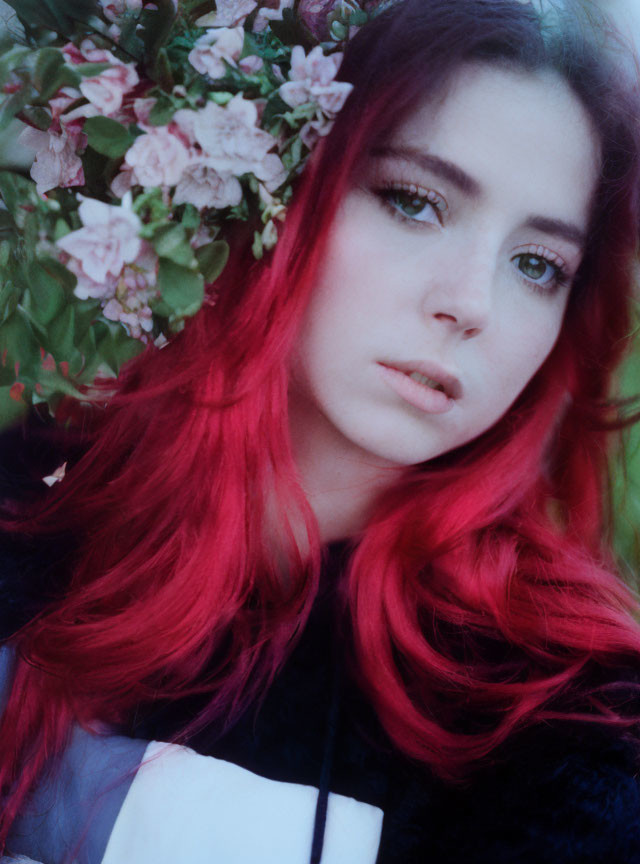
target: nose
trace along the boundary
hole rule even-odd
[[[432,263],[426,283],[423,301],[423,313],[426,319],[437,321],[450,330],[459,333],[463,339],[473,338],[485,330],[490,320],[496,275],[494,266],[495,258],[481,251],[476,254],[467,254],[462,258],[458,250],[447,260]]]

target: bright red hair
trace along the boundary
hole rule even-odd
[[[336,208],[367,151],[389,134],[388,117],[400,122],[425,94],[441,91],[459,64],[471,59],[529,70],[556,68],[587,108],[602,142],[602,169],[585,258],[576,279],[561,335],[550,357],[505,417],[477,440],[428,464],[415,466],[379,502],[370,523],[354,543],[346,581],[357,673],[394,745],[451,781],[461,780],[516,729],[559,716],[626,727],[632,720],[584,682],[590,665],[613,668],[640,661],[638,599],[615,574],[604,537],[607,435],[617,421],[608,400],[612,374],[628,344],[630,295],[639,216],[638,114],[577,33],[545,31],[530,7],[513,0],[409,0],[362,29],[348,48],[341,75],[355,85],[347,104],[306,172],[271,260],[250,265],[246,237],[237,235],[229,266],[217,284],[217,302],[205,306],[170,346],[138,357],[125,371],[87,453],[21,530],[76,530],[80,545],[67,591],[14,638],[20,657],[0,730],[1,842],[46,761],[62,747],[73,722],[125,723],[137,705],[197,692],[210,693],[209,708],[197,722],[233,718],[268,687],[300,633],[317,591],[321,551],[316,522],[299,484],[289,442],[287,410],[288,362]],[[284,551],[268,543],[265,489],[271,491],[290,542]],[[308,558],[299,552],[291,525],[303,518],[311,550]]]

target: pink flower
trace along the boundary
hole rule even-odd
[[[66,474],[67,462],[65,462],[59,466],[53,471],[51,475],[46,476],[41,479],[47,486],[51,487],[57,483],[62,481]]]
[[[157,127],[151,124],[149,120],[150,113],[157,101],[155,98],[136,98],[133,102],[133,110],[136,122],[139,127],[145,131],[150,131]]]
[[[56,243],[59,247],[78,262],[82,273],[95,283],[104,283],[108,276],[117,278],[125,264],[133,262],[141,252],[141,240],[138,235],[141,225],[140,221],[131,208],[131,197],[127,196],[120,207],[110,205],[97,200],[82,197],[79,214],[83,227],[66,235]]]
[[[132,300],[128,295],[121,300],[113,298],[106,303],[103,308],[103,314],[107,319],[120,322],[124,324],[130,336],[144,341],[143,332],[149,332],[153,329],[152,312],[150,307],[136,296]],[[136,303],[136,308],[132,308],[132,303]]]
[[[216,0],[216,11],[207,14],[202,16],[195,22],[197,27],[235,27],[244,23],[247,16],[256,8],[257,4],[256,0]]]
[[[266,29],[270,21],[275,20],[281,20],[283,16],[283,11],[288,8],[293,8],[294,4],[294,0],[277,0],[277,8],[270,8],[263,6],[256,16],[254,23],[254,32],[261,32]]]
[[[81,98],[81,94],[78,89],[70,88],[61,88],[56,95],[56,96],[49,100],[49,107],[51,111],[53,124],[57,121],[66,122],[66,116],[62,114],[76,101]]]
[[[61,50],[64,56],[66,61],[73,65],[78,65],[87,61],[81,50],[73,43],[69,42],[64,45]]]
[[[180,109],[174,113],[172,120],[171,128],[188,146],[192,146],[196,145],[195,123],[198,112],[190,109]]]
[[[258,112],[254,103],[243,98],[242,94],[237,94],[223,107],[210,101],[204,108],[197,112],[193,124],[193,133],[205,156],[207,162],[221,174],[232,174],[236,176],[251,172],[261,179],[263,174],[273,177],[276,168],[275,159],[281,164],[279,158],[273,153],[266,162],[267,153],[278,143],[273,136],[257,127]]]
[[[123,97],[139,83],[138,75],[133,64],[124,64],[117,61],[117,65],[95,76],[83,79],[80,85],[81,92],[97,110],[101,115],[112,116],[122,108]]]
[[[244,38],[244,31],[242,27],[220,28],[209,30],[195,42],[194,47],[187,58],[197,71],[212,78],[224,77],[226,70],[225,61],[234,66],[239,58],[243,48]]]
[[[173,186],[179,181],[191,158],[189,151],[179,137],[169,132],[167,127],[158,127],[138,137],[125,156],[125,167],[132,171],[131,182],[147,187],[158,186]]]
[[[283,222],[286,212],[286,207],[279,199],[275,198],[266,188],[261,182],[258,186],[258,190],[263,221],[277,219]]]
[[[264,184],[267,190],[271,192],[276,189],[283,183],[286,178],[287,173],[279,156],[273,153],[268,153],[264,158],[261,164],[254,173]]]
[[[132,337],[147,341],[143,334],[152,331],[152,313],[149,303],[157,294],[155,287],[157,279],[158,257],[152,247],[144,241],[138,256],[134,262],[125,266],[111,296],[103,306],[103,314],[108,319],[121,322]]]
[[[110,297],[114,295],[117,284],[117,278],[113,276],[108,275],[103,279],[98,281],[88,276],[82,266],[82,260],[71,257],[65,263],[66,268],[76,276],[77,282],[74,292],[75,296],[81,299],[98,299],[102,300]],[[57,245],[60,246],[60,240]]]
[[[191,239],[190,244],[193,249],[199,248],[213,241],[214,236],[206,225],[201,223]]]
[[[342,53],[335,53],[331,55],[324,55],[321,46],[316,46],[306,57],[302,46],[296,45],[292,50],[292,60],[289,80],[280,86],[279,92],[284,101],[293,107],[315,101],[328,116],[334,115],[340,111],[352,88],[352,84],[334,81],[342,60]]]
[[[243,58],[238,61],[238,66],[245,74],[252,74],[261,70],[264,64],[262,58],[256,55],[250,55]]]
[[[110,185],[110,190],[115,197],[122,199],[131,189],[134,184],[134,173],[132,168],[123,163],[120,172],[115,176]]]
[[[113,65],[124,65],[112,52],[102,48],[98,48],[90,38],[84,38],[80,44],[79,48],[74,50],[79,51],[81,59],[77,62],[105,63],[109,63]],[[73,47],[70,42],[63,50],[69,49],[70,51]]]
[[[221,208],[238,205],[242,199],[242,189],[238,179],[228,174],[222,175],[204,161],[193,162],[184,173],[176,189],[173,201],[175,205],[189,202],[199,209],[210,207]]]
[[[309,150],[313,150],[321,137],[325,137],[331,130],[333,122],[323,118],[311,120],[304,124],[300,131],[300,137]]]
[[[46,132],[27,127],[20,133],[19,140],[22,145],[35,150],[35,159],[30,172],[32,179],[36,182],[38,194],[43,194],[52,189],[83,185],[85,181],[82,162],[76,152],[78,138],[69,134],[64,127],[59,133],[51,131]]]
[[[263,247],[270,250],[276,243],[278,238],[278,234],[276,226],[273,220],[269,220],[266,224],[261,234]]]
[[[97,0],[103,9],[106,18],[111,21],[115,21],[122,17],[127,10],[140,10],[142,7],[142,0]]]

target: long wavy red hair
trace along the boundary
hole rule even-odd
[[[147,352],[129,365],[84,457],[19,530],[75,530],[79,545],[67,590],[14,638],[19,660],[0,729],[0,844],[43,766],[63,746],[72,723],[124,723],[138,705],[204,691],[211,697],[200,722],[233,718],[268,687],[301,631],[317,591],[321,549],[315,520],[298,481],[289,440],[287,409],[288,362],[336,208],[360,162],[389,132],[388,117],[399,123],[425,93],[441,90],[461,63],[471,59],[529,70],[556,68],[586,106],[602,139],[602,169],[585,256],[554,351],[505,417],[479,439],[428,464],[415,466],[378,502],[374,515],[354,545],[345,580],[358,677],[395,746],[451,781],[458,781],[517,729],[554,717],[626,726],[633,721],[583,678],[590,665],[608,669],[640,662],[639,600],[615,573],[605,540],[607,441],[617,416],[608,400],[612,374],[628,345],[630,296],[640,214],[637,112],[590,46],[584,30],[546,29],[530,6],[511,0],[408,0],[361,29],[349,46],[340,75],[354,83],[353,94],[304,175],[272,259],[249,265],[246,237],[238,234],[229,266],[217,285],[217,301],[204,307],[171,346]],[[289,542],[283,551],[268,543],[266,489]],[[310,552],[300,553],[293,525],[306,524]]]

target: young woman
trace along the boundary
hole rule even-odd
[[[33,521],[39,531],[73,530],[78,538],[67,584],[5,648],[6,703],[0,731],[1,827],[8,851],[45,862],[280,862],[537,862],[640,861],[638,600],[615,573],[606,537],[606,432],[621,421],[608,399],[613,373],[627,346],[640,209],[637,108],[575,19],[547,26],[530,5],[510,0],[404,0],[361,29],[350,44],[340,75],[355,86],[331,133],[314,154],[271,260],[248,267],[246,238],[240,236],[217,296],[172,345],[131,364],[90,448]]]

